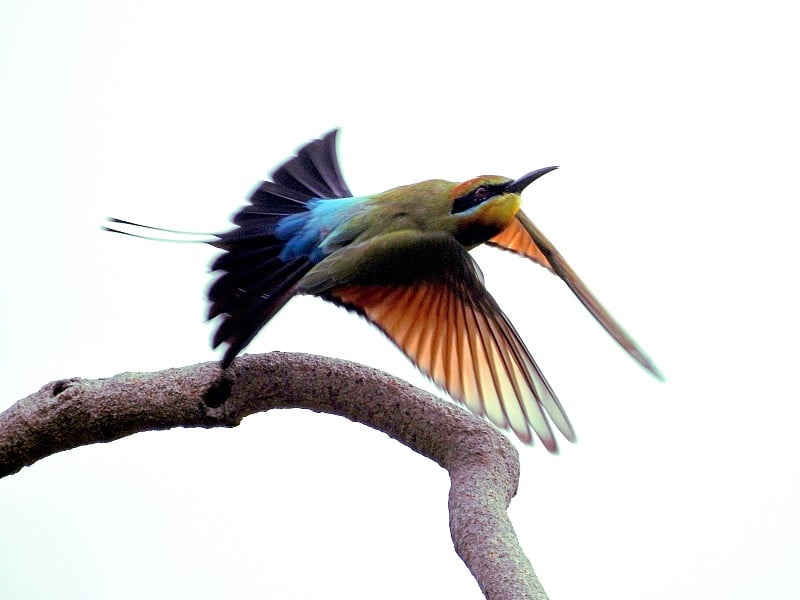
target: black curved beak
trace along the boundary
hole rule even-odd
[[[531,183],[542,176],[558,168],[557,166],[551,166],[536,170],[526,174],[506,185],[506,191],[512,193],[520,193]]]

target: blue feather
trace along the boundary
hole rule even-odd
[[[308,202],[306,211],[284,217],[275,225],[274,236],[287,242],[280,254],[280,259],[286,262],[302,257],[307,258],[313,263],[318,263],[329,253],[321,246],[328,235],[340,225],[347,222],[358,210],[366,198],[356,197],[337,199],[315,199]]]

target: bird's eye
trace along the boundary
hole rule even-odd
[[[454,214],[468,210],[485,202],[495,195],[498,191],[492,186],[484,186],[478,187],[455,200],[451,213]]]

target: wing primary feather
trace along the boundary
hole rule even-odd
[[[461,302],[458,297],[451,293],[448,296],[448,309],[446,315],[446,320],[448,328],[448,332],[445,338],[445,350],[443,358],[443,364],[446,374],[446,378],[449,383],[449,388],[453,390],[454,397],[459,398],[464,398],[461,380],[461,374],[459,371],[459,358],[458,351],[459,339],[462,334],[458,327],[457,318],[459,311]]]
[[[420,363],[421,359],[420,353],[424,336],[426,332],[429,319],[425,319],[426,309],[429,309],[429,299],[432,290],[430,286],[420,286],[415,297],[415,304],[411,311],[416,317],[406,330],[402,339],[398,339],[398,343],[415,362]]]
[[[466,304],[462,302],[458,306],[464,339],[462,341],[461,369],[463,385],[463,398],[473,398],[478,397],[477,370],[473,349],[473,341],[475,337],[475,329],[470,324],[468,318]]]
[[[393,295],[393,299],[391,303],[384,302],[380,313],[375,312],[373,307],[373,313],[379,318],[382,325],[393,340],[395,339],[398,331],[398,325],[404,317],[403,311],[394,309],[398,306],[407,306],[407,301],[411,288],[401,288]]]
[[[538,425],[539,421],[547,423],[538,404],[540,397],[535,387],[531,386],[525,369],[524,356],[520,356],[517,340],[513,335],[513,327],[511,337],[505,327],[507,321],[502,313],[493,313],[487,313],[487,321],[494,340],[495,346],[503,349],[499,354],[502,363],[503,369],[513,389],[513,398],[509,397],[509,390],[503,394],[502,408],[511,427],[518,434],[523,431],[529,443],[531,439],[530,427],[531,425],[551,452],[555,450],[555,440],[552,439],[553,449],[549,445],[549,439],[553,437],[549,426],[545,429]],[[534,401],[534,408],[526,411],[526,398],[532,397]],[[550,435],[542,436],[543,432]]]
[[[435,293],[435,305],[431,308],[432,320],[432,327],[429,334],[426,371],[435,383],[441,387],[446,389],[446,383],[443,378],[442,374],[438,371],[437,362],[441,353],[439,349],[443,338],[446,334],[442,327],[442,315],[446,310],[446,295],[441,293]]]
[[[518,220],[529,234],[537,246],[554,270],[607,332],[643,367],[659,380],[664,380],[664,376],[654,363],[625,330],[614,319],[593,295],[554,246],[525,214],[520,211],[516,214]]]
[[[485,369],[487,365],[486,360],[486,351],[482,332],[476,315],[472,306],[462,303],[465,314],[469,316],[472,322],[470,329],[474,334],[470,339],[470,343],[472,363],[472,369],[475,376],[476,390],[476,396],[478,403],[478,410],[475,412],[480,415],[486,415],[485,404],[487,400],[486,390],[488,384]]]
[[[444,320],[446,325],[446,332],[443,337],[442,356],[442,367],[447,389],[454,389],[453,381],[452,360],[454,342],[457,335],[453,321],[454,305],[456,302],[452,294],[448,294],[448,300],[447,309],[444,316]]]
[[[402,339],[401,348],[405,348],[409,346],[409,339],[413,336],[416,329],[425,319],[426,314],[424,301],[427,294],[427,286],[415,286],[410,288],[409,297],[405,310],[401,307],[399,311],[403,313],[402,328]]]
[[[481,374],[481,389],[480,398],[482,402],[482,414],[486,415],[497,427],[508,427],[507,419],[497,417],[496,407],[500,407],[503,415],[502,408],[503,398],[502,387],[496,367],[495,357],[499,350],[496,346],[494,338],[491,331],[487,330],[487,322],[480,310],[471,302],[469,308],[472,313],[478,334],[477,338],[480,343],[479,352],[479,370]],[[514,431],[519,436],[521,432]]]
[[[413,288],[404,288],[402,295],[403,303],[392,307],[395,324],[392,336],[396,344],[402,348],[406,348],[408,336],[415,322],[411,316],[417,311],[418,297]]]
[[[464,341],[467,333],[465,328],[467,324],[463,321],[462,302],[456,297],[453,301],[452,309],[449,315],[452,326],[452,331],[448,361],[451,379],[456,387],[456,397],[465,398],[465,375],[461,368]]]
[[[420,368],[427,373],[431,373],[432,351],[438,332],[439,326],[437,316],[442,299],[441,294],[436,294],[434,287],[428,286],[430,291],[430,301],[428,306],[428,310],[431,318],[423,321],[424,324],[416,354]]]
[[[555,440],[544,413],[538,403],[531,403],[535,408],[534,414],[524,410],[523,400],[525,393],[514,376],[515,369],[510,361],[520,362],[513,341],[508,339],[499,328],[498,323],[504,319],[504,315],[500,311],[499,307],[494,307],[494,310],[483,309],[482,316],[492,342],[492,347],[496,349],[497,355],[491,363],[493,373],[497,373],[496,381],[503,375],[511,386],[499,387],[500,402],[503,413],[510,426],[520,438],[530,443],[531,437],[529,426],[533,427],[547,449],[553,453],[556,449]],[[508,403],[517,402],[520,410],[516,411],[524,417],[520,420],[510,419]],[[536,397],[536,390],[528,390],[532,394]],[[514,397],[509,398],[512,388]],[[521,364],[517,370],[522,371]],[[505,353],[503,349],[510,351]]]
[[[554,391],[513,326],[509,321],[504,319],[498,321],[498,325],[504,330],[504,336],[512,346],[512,350],[520,368],[520,372],[536,403],[524,402],[525,396],[521,396],[522,406],[526,413],[532,410],[540,412],[542,408],[566,439],[570,441],[575,441],[576,437],[572,426]]]
[[[544,389],[544,393],[540,394],[539,398],[549,417],[563,435],[568,441],[575,442],[577,439],[574,429],[566,413],[557,396],[538,365],[532,357],[528,355],[528,368],[525,372],[526,376],[530,377],[531,372],[540,386]]]
[[[428,371],[430,370],[431,352],[432,342],[438,331],[438,324],[435,317],[436,311],[441,302],[441,295],[436,293],[436,289],[432,286],[426,285],[427,292],[426,299],[426,310],[428,315],[433,315],[433,318],[419,318],[420,328],[419,341],[416,350],[416,354],[420,362],[424,361]]]
[[[487,346],[490,354],[487,358],[496,392],[497,401],[486,405],[487,415],[494,423],[503,428],[513,427],[518,436],[525,428],[514,428],[514,424],[509,422],[505,407],[505,403],[510,400],[508,382],[509,378],[504,356],[500,345],[493,334],[490,321],[483,320],[488,325],[490,334]]]
[[[464,356],[468,353],[468,343],[469,333],[464,317],[463,302],[456,302],[452,316],[454,320],[454,328],[455,332],[454,341],[454,352],[452,358],[453,379],[457,387],[457,398],[466,398],[468,394],[466,393],[468,372],[463,367]]]
[[[437,291],[438,300],[436,310],[435,322],[436,326],[435,331],[435,335],[431,343],[430,370],[430,375],[434,382],[443,389],[448,390],[448,383],[446,377],[444,359],[445,348],[449,331],[446,317],[449,310],[449,298],[445,290],[438,288]]]
[[[368,298],[376,319],[382,318],[391,311],[394,303],[394,301],[390,302],[386,299],[396,297],[397,291],[391,288],[385,287],[387,288],[379,288],[379,295],[375,298],[371,296]]]
[[[435,334],[432,338],[430,351],[429,374],[433,381],[442,388],[447,389],[447,383],[445,379],[442,361],[443,347],[447,334],[446,319],[444,319],[448,309],[447,306],[448,299],[447,294],[440,293],[437,305],[435,323],[436,325]]]

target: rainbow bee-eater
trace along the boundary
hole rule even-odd
[[[520,208],[522,190],[557,167],[540,168],[515,179],[499,176],[481,176],[459,183],[433,179],[367,196],[354,196],[343,179],[336,155],[336,130],[300,148],[296,155],[273,171],[270,178],[251,193],[248,203],[233,216],[234,229],[205,241],[224,251],[210,267],[220,274],[208,290],[208,319],[220,318],[211,346],[226,346],[221,365],[226,369],[261,329],[295,294],[312,294],[360,314],[384,332],[420,370],[476,415],[483,416],[500,428],[511,428],[522,442],[533,443],[532,429],[551,453],[558,449],[550,422],[570,441],[575,441],[575,432],[556,396],[520,336],[484,285],[481,273],[468,251],[484,242],[523,255],[560,276],[594,317],[633,358],[658,378],[662,377],[649,358],[598,302],[558,252]],[[131,222],[111,219],[118,226],[146,227]]]

